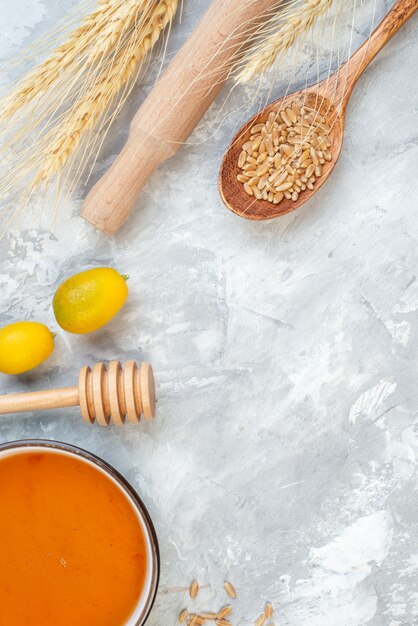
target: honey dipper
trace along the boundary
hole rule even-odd
[[[99,362],[91,369],[88,365],[82,368],[79,375],[78,386],[60,389],[0,395],[0,414],[23,412],[79,406],[85,423],[92,424],[96,421],[100,426],[107,426],[112,422],[117,425],[123,425],[126,421],[137,424],[142,413],[147,420],[155,417],[155,390],[152,366],[144,362],[138,366],[136,362],[131,360],[126,362],[124,366],[118,361],[113,361],[107,364]]]

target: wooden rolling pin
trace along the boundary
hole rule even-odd
[[[155,417],[155,391],[153,374],[151,366],[147,363],[142,363],[139,367],[135,361],[127,361],[123,369],[120,361],[112,361],[107,365],[103,363],[97,363],[92,369],[88,366],[82,368],[79,375],[78,386],[74,387],[35,392],[0,395],[0,414],[23,412],[80,406],[82,417],[86,423],[92,424],[96,421],[100,426],[108,426],[111,420],[115,425],[123,425],[126,421],[137,424],[142,413],[147,420]]]
[[[90,223],[107,234],[113,234],[126,220],[150,175],[162,162],[176,153],[212,103],[230,72],[232,60],[243,47],[248,39],[248,32],[269,15],[280,0],[214,0],[212,4],[200,23],[165,71],[136,114],[131,124],[129,137],[125,146],[108,171],[88,194],[80,214]]]

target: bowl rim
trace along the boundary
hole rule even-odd
[[[15,440],[0,444],[0,454],[5,451],[40,447],[60,451],[85,460],[98,467],[106,474],[112,478],[131,501],[142,521],[148,536],[152,565],[151,577],[148,594],[145,600],[143,611],[136,622],[131,626],[143,626],[147,621],[155,602],[160,580],[160,552],[157,534],[149,512],[142,500],[136,491],[124,476],[109,463],[97,455],[76,445],[54,440],[28,438],[21,440]],[[129,626],[129,623],[119,626]]]

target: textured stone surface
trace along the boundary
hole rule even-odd
[[[234,90],[223,111],[224,125],[212,137],[222,98],[215,104],[192,138],[191,145],[165,164],[149,183],[129,224],[111,239],[95,232],[77,216],[84,189],[79,189],[71,204],[60,208],[56,227],[35,232],[29,217],[19,237],[1,243],[1,323],[24,318],[41,320],[57,331],[51,308],[51,296],[61,280],[76,269],[109,264],[130,275],[130,299],[124,311],[104,330],[85,338],[58,332],[54,356],[34,374],[0,380],[2,393],[73,384],[80,366],[103,359],[148,359],[153,363],[158,383],[158,419],[138,428],[102,430],[84,426],[75,411],[0,418],[0,441],[39,436],[84,446],[114,464],[136,486],[150,510],[160,537],[162,556],[162,587],[149,625],[171,625],[188,598],[174,588],[196,577],[204,586],[200,608],[212,609],[226,601],[221,585],[226,576],[239,589],[234,624],[251,624],[268,599],[276,605],[275,626],[412,626],[418,611],[417,488],[418,420],[418,305],[417,108],[418,22],[415,17],[387,47],[360,80],[349,107],[345,145],[333,178],[307,206],[274,222],[249,223],[227,212],[218,197],[216,181],[221,156],[239,118],[253,111],[251,90]],[[11,58],[28,40],[45,31],[72,2],[68,0],[1,0],[1,58]],[[174,29],[173,48],[180,43],[209,2],[186,0],[183,23]],[[128,118],[137,104],[135,96],[118,122],[98,170],[103,169],[126,136]],[[352,44],[358,46],[369,29],[373,2],[365,2]],[[376,17],[380,17],[391,3],[377,2]],[[308,42],[303,54],[313,57]]]

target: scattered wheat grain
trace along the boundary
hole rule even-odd
[[[232,598],[236,598],[237,596],[236,591],[234,587],[229,581],[225,581],[224,586],[226,593]]]
[[[232,611],[232,606],[230,605],[226,605],[218,612],[217,617],[219,619],[221,619],[229,615]]]
[[[197,581],[195,580],[193,580],[189,588],[189,594],[191,599],[195,599],[198,594],[199,590],[199,585]]]

